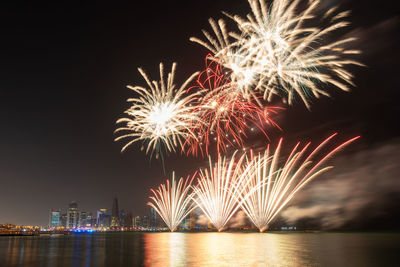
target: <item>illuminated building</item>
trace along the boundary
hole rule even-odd
[[[102,228],[109,228],[111,223],[111,215],[107,214],[107,209],[101,209],[97,211],[97,227]]]
[[[124,218],[124,228],[127,229],[132,229],[133,225],[132,213],[130,212],[128,212]]]
[[[148,229],[149,227],[149,223],[150,225],[149,221],[149,217],[145,215],[146,216],[143,216],[142,220],[141,224],[142,222],[142,226],[144,229]]]
[[[80,227],[79,226],[79,220],[78,205],[76,201],[72,201],[69,205],[69,207],[67,213],[67,223],[66,227],[71,229]]]
[[[59,210],[52,210],[50,211],[49,222],[49,228],[53,228],[60,227],[61,225],[61,211]]]
[[[92,212],[88,212],[87,214],[86,221],[86,227],[94,227],[93,221],[93,217]]]
[[[67,213],[63,213],[62,215],[61,213],[60,222],[60,226],[66,228],[67,224]]]
[[[91,212],[82,211],[81,213],[80,211],[80,218],[79,227],[84,228],[92,227],[92,217],[93,217]]]
[[[189,229],[192,230],[198,230],[200,229],[200,225],[197,222],[199,218],[200,212],[198,209],[194,209],[189,215]]]
[[[149,225],[149,227],[155,229],[159,228],[159,223],[160,225],[159,221],[160,219],[158,214],[154,208],[152,207],[150,207]]]
[[[120,227],[123,228],[125,227],[125,218],[127,215],[125,210],[123,209],[119,211],[119,217]]]
[[[119,213],[118,204],[118,199],[115,197],[113,201],[112,214],[111,220],[111,224],[110,227],[114,229],[119,229],[120,227]]]
[[[180,229],[181,228],[185,230],[188,230],[190,227],[190,219],[188,215],[187,217],[185,217],[182,221],[180,225]]]
[[[190,217],[189,215],[187,216],[183,219],[179,225],[179,228],[186,230],[188,230],[190,226]]]
[[[134,216],[133,222],[134,228],[137,228],[142,227],[142,221],[140,216],[136,216],[135,218]]]
[[[84,228],[86,227],[87,216],[87,212],[84,211],[80,212],[79,220],[80,219],[79,223],[79,227]]]

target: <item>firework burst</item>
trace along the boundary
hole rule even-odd
[[[212,224],[216,227],[218,231],[222,231],[231,217],[233,216],[239,207],[238,198],[240,188],[239,185],[243,182],[245,177],[241,175],[242,169],[242,164],[245,154],[244,154],[235,162],[235,155],[232,156],[231,161],[219,156],[217,161],[213,164],[210,157],[209,162],[209,169],[200,170],[197,186],[193,187],[195,196],[193,198],[195,202]]]
[[[350,65],[363,65],[353,59],[347,59],[348,55],[361,53],[360,51],[347,49],[348,44],[355,39],[351,37],[328,43],[323,41],[329,40],[328,35],[334,31],[350,24],[342,19],[349,15],[348,11],[337,13],[337,7],[331,9],[322,17],[317,15],[318,1],[309,1],[306,8],[298,14],[300,1],[276,0],[268,7],[264,0],[249,0],[252,13],[245,18],[235,15],[225,14],[237,23],[239,33],[227,32],[225,24],[221,19],[218,23],[210,19],[210,23],[216,37],[215,39],[209,32],[203,31],[207,41],[203,41],[197,38],[190,39],[204,46],[214,53],[214,58],[225,67],[231,70],[231,80],[238,84],[244,97],[248,98],[258,91],[262,93],[264,99],[270,101],[273,95],[279,95],[286,102],[292,105],[295,95],[299,96],[309,109],[309,96],[318,97],[322,95],[330,96],[328,92],[322,88],[324,84],[330,84],[345,91],[349,91],[349,85],[354,85],[352,81],[353,75],[343,67]],[[328,26],[321,28],[313,26],[319,18]]]
[[[326,139],[309,154],[307,153],[310,143],[299,149],[300,143],[296,145],[287,158],[285,163],[280,167],[279,161],[282,139],[279,142],[275,152],[270,153],[269,145],[264,154],[252,158],[243,173],[250,180],[246,183],[242,183],[243,187],[239,192],[242,192],[241,199],[242,208],[253,223],[261,232],[265,231],[270,223],[298,192],[308,183],[313,179],[322,173],[332,168],[332,166],[322,167],[325,162],[336,152],[350,143],[359,138],[359,137],[352,138],[333,149],[318,160],[311,162],[318,156],[318,152],[325,147],[328,143],[336,134],[336,133]]]
[[[175,173],[172,174],[172,183],[167,179],[166,184],[162,184],[157,190],[150,189],[153,194],[154,195],[149,198],[153,201],[147,204],[156,210],[156,211],[163,220],[170,230],[172,232],[174,232],[183,219],[194,209],[194,204],[195,203],[191,202],[192,195],[190,192],[190,186],[193,180],[194,175],[192,178],[187,177],[186,179],[180,178],[178,183],[176,182],[175,177]]]
[[[198,125],[193,131],[196,135],[196,140],[192,137],[187,138],[184,144],[187,149],[187,153],[191,153],[195,155],[199,152],[203,155],[209,153],[210,144],[215,142],[218,154],[226,151],[227,147],[231,147],[238,148],[243,146],[243,138],[247,136],[246,132],[258,129],[268,138],[265,128],[267,126],[274,126],[280,129],[278,125],[271,119],[271,115],[276,114],[279,107],[274,107],[270,106],[262,107],[253,102],[246,99],[237,91],[230,88],[236,85],[228,79],[223,71],[223,67],[214,61],[210,60],[211,55],[207,55],[205,60],[206,62],[206,69],[200,73],[197,79],[197,86],[191,88],[188,90],[200,89],[199,99],[196,111],[199,115],[204,124]]]
[[[189,136],[195,139],[191,130],[191,126],[194,122],[200,124],[197,114],[193,112],[195,108],[191,104],[195,98],[194,94],[186,95],[186,87],[199,73],[194,73],[190,78],[185,81],[178,90],[174,82],[176,63],[173,63],[171,72],[168,75],[166,80],[164,80],[164,68],[162,63],[160,63],[160,81],[151,81],[145,72],[140,67],[138,70],[143,77],[147,84],[148,88],[137,86],[128,86],[128,88],[134,91],[138,96],[127,100],[132,103],[131,107],[125,111],[126,117],[118,120],[117,124],[125,124],[116,130],[116,132],[126,132],[115,139],[117,141],[121,139],[132,138],[122,149],[123,151],[132,144],[138,141],[143,141],[142,149],[146,149],[146,154],[150,152],[156,154],[156,159],[165,152],[176,151],[177,145],[182,145],[182,141]]]
[[[223,73],[229,81],[230,86],[225,88],[225,92],[228,88],[234,90],[231,94],[236,95],[239,93],[247,100],[254,99],[258,100],[251,89],[253,82],[253,63],[247,49],[241,45],[239,41],[233,42],[232,38],[227,30],[225,22],[221,19],[217,22],[210,18],[209,22],[214,32],[215,38],[211,34],[204,30],[203,33],[207,40],[207,42],[195,37],[191,37],[190,40],[199,44],[207,48],[214,55],[208,55],[208,59],[215,61],[217,63],[223,67]]]

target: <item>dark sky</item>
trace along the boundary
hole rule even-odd
[[[2,127],[0,133],[0,223],[33,224],[47,225],[49,208],[66,208],[70,200],[78,200],[80,210],[94,211],[100,208],[111,208],[113,195],[118,196],[121,207],[132,211],[134,215],[145,213],[149,189],[164,181],[165,176],[159,163],[148,158],[140,149],[140,145],[134,145],[126,153],[120,154],[122,143],[114,143],[115,122],[127,107],[126,99],[131,95],[126,84],[144,84],[136,69],[140,66],[144,67],[153,79],[158,79],[158,65],[161,60],[169,65],[174,61],[178,62],[177,82],[182,81],[192,73],[202,68],[207,51],[188,40],[192,36],[201,37],[201,29],[208,27],[207,18],[222,18],[221,10],[244,15],[250,10],[245,0],[208,0],[204,1],[100,1],[76,4],[72,2],[47,4],[15,2],[0,4],[0,82],[1,94],[0,117]],[[329,87],[332,97],[314,101],[310,112],[299,102],[282,113],[277,119],[284,132],[271,129],[271,139],[274,144],[279,136],[286,136],[289,147],[297,140],[311,140],[317,142],[336,131],[340,131],[340,140],[360,134],[364,138],[350,150],[363,150],[389,143],[398,138],[399,92],[398,78],[399,72],[399,19],[395,1],[377,1],[323,0],[326,5],[341,4],[341,9],[352,9],[351,26],[340,34],[351,33],[360,39],[353,44],[364,53],[357,58],[369,67],[352,67],[357,87],[348,93]],[[180,175],[185,175],[204,164],[204,160],[177,155],[168,158],[166,162],[167,174],[174,170]]]

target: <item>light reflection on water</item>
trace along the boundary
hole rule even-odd
[[[59,266],[63,267],[76,266],[176,266],[397,266],[400,249],[400,234],[354,233],[94,233],[52,237],[0,237],[0,266],[27,266],[31,267],[42,266]]]
[[[208,266],[261,266],[267,264],[274,266],[292,266],[305,265],[309,266],[317,262],[311,257],[309,257],[309,250],[302,245],[302,240],[301,235],[296,236],[290,235],[249,233],[201,233],[195,234],[173,233],[160,233],[158,234],[149,234],[144,236],[145,248],[145,266],[183,266],[187,265]]]

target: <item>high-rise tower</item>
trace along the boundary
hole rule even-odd
[[[69,228],[77,228],[79,225],[79,220],[78,205],[77,201],[72,201],[69,205],[67,212],[67,223],[66,227]]]
[[[110,227],[116,229],[120,228],[119,212],[118,205],[118,200],[116,196],[113,201],[112,214],[111,223]]]
[[[61,226],[61,221],[60,223],[61,215],[61,211],[59,210],[52,210],[50,211],[49,222],[49,227],[51,228],[55,228]]]

